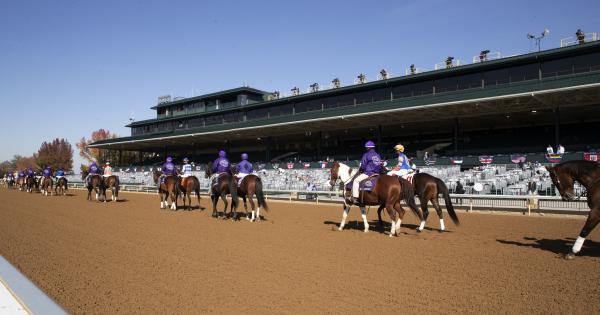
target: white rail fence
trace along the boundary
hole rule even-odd
[[[455,208],[464,209],[468,211],[481,210],[524,212],[531,214],[531,212],[553,212],[573,214],[587,214],[589,210],[586,198],[582,198],[574,201],[563,201],[560,197],[550,196],[528,195],[506,195],[450,194],[451,199]],[[306,201],[318,203],[343,203],[342,191],[310,191],[288,190],[264,190],[267,199],[287,200],[291,202],[296,201]],[[121,191],[145,193],[157,193],[157,187],[152,185],[129,185],[125,184],[121,186]],[[70,188],[83,189],[84,187],[83,183],[69,183]],[[201,189],[201,194],[208,194],[207,189]],[[440,198],[440,205],[445,205],[444,200]],[[430,207],[430,211],[434,210]]]

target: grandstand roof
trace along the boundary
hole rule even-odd
[[[156,109],[158,108],[171,106],[179,104],[194,102],[205,99],[216,98],[220,97],[233,96],[237,95],[241,93],[245,93],[258,95],[262,95],[269,94],[269,92],[264,91],[249,87],[239,87],[237,88],[229,89],[221,91],[188,98],[179,99],[174,101],[162,103],[151,107],[151,109]]]

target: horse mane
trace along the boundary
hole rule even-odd
[[[574,178],[579,178],[587,173],[596,171],[600,170],[600,166],[597,162],[582,160],[575,160],[573,161],[568,161],[560,164],[555,168],[565,171]]]

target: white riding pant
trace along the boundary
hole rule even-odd
[[[361,181],[369,177],[369,176],[363,173],[356,177],[353,183],[353,187],[352,192],[353,197],[358,198],[359,198],[359,185]]]
[[[387,175],[394,176],[404,176],[412,172],[410,171],[412,170],[405,169],[402,169],[398,170],[393,170],[388,172]]]

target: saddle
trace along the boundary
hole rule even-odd
[[[359,184],[359,191],[372,191],[380,177],[380,175],[378,174],[373,174],[365,179],[361,180]],[[346,183],[346,189],[348,190],[352,190],[353,184],[355,180],[356,179],[352,179],[347,185]]]
[[[225,172],[220,172],[222,173],[218,173],[213,180],[212,186],[220,186],[220,185],[222,181],[222,177],[227,174],[229,173]]]

